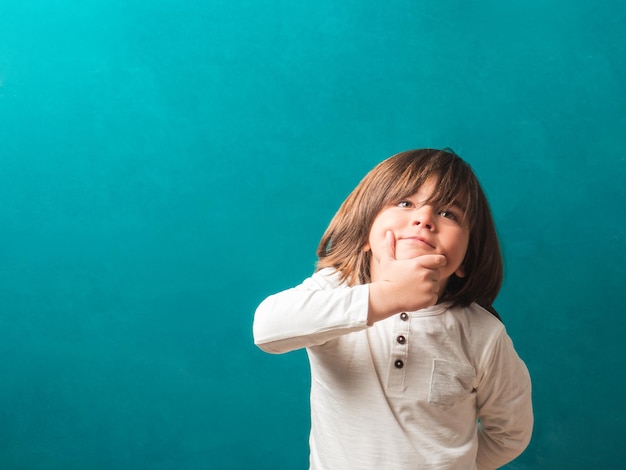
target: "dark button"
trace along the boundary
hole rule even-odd
[[[400,315],[401,320],[406,321],[408,318],[408,314],[406,312],[402,312]]]
[[[403,368],[404,364],[402,360],[398,359],[394,362],[394,366],[399,369]]]
[[[399,335],[397,338],[397,342],[400,344],[404,344],[406,343],[406,339],[403,335]]]

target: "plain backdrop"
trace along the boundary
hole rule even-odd
[[[265,296],[296,284],[313,271],[318,240],[338,206],[369,169],[395,152],[418,147],[451,147],[474,167],[492,204],[505,252],[506,280],[496,305],[533,378],[536,424],[532,444],[509,469],[622,469],[626,353],[625,282],[626,72],[626,7],[617,0],[355,1],[147,0],[3,1],[0,16],[0,468],[9,470],[148,469],[307,469],[309,368],[304,352],[272,357],[253,346],[251,327],[255,307]]]

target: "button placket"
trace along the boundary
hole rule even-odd
[[[403,312],[396,317],[393,334],[394,336],[391,351],[390,364],[388,380],[388,388],[397,390],[404,388],[409,345],[410,318],[408,314]]]

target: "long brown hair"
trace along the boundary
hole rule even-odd
[[[462,279],[452,274],[441,300],[465,306],[475,302],[486,307],[493,303],[501,287],[503,275],[502,256],[494,222],[486,197],[471,167],[451,150],[421,149],[399,153],[380,163],[366,175],[339,208],[322,237],[317,250],[317,270],[328,267],[336,269],[343,281],[350,285],[370,283],[370,251],[364,251],[374,219],[383,208],[415,193],[422,184],[432,177],[438,181],[435,191],[427,202],[438,207],[447,207],[456,203],[465,208],[462,224],[468,224],[470,236],[467,252],[463,264],[465,275]]]

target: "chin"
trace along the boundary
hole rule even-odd
[[[429,253],[424,250],[416,249],[406,249],[402,250],[396,250],[396,259],[399,260],[405,260],[428,254],[433,254],[431,253],[433,252]]]

